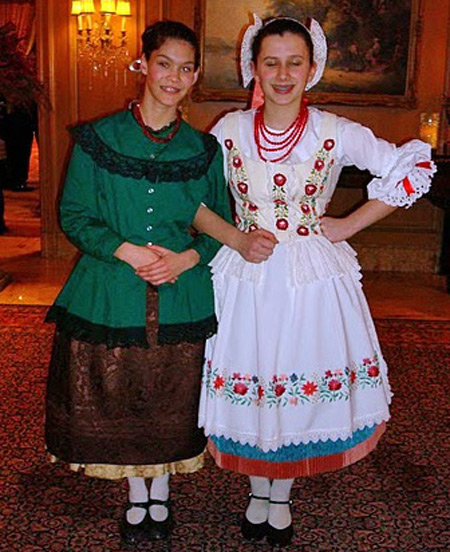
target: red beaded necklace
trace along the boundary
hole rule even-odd
[[[177,111],[177,117],[174,123],[174,127],[167,136],[163,137],[156,136],[153,132],[161,132],[162,128],[158,131],[154,131],[147,125],[145,123],[143,119],[139,103],[134,103],[132,107],[132,112],[136,120],[140,126],[145,136],[146,136],[151,140],[157,143],[166,143],[173,139],[179,129],[181,121],[181,113]]]
[[[298,115],[290,126],[281,132],[274,132],[268,129],[264,122],[263,106],[260,106],[255,113],[254,122],[254,137],[260,159],[265,162],[269,160],[264,156],[264,152],[284,152],[277,158],[270,160],[272,162],[278,162],[287,158],[291,153],[299,141],[304,131],[309,115],[306,98],[303,98]],[[262,140],[266,144],[262,146]]]

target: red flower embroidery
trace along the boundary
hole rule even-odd
[[[248,190],[248,186],[247,184],[243,182],[239,182],[237,185],[238,190],[243,194],[247,194]]]
[[[236,394],[242,395],[242,396],[246,394],[248,390],[248,386],[243,383],[235,383],[233,389]]]
[[[275,393],[276,396],[279,397],[284,394],[284,393],[286,390],[285,386],[280,384],[277,384],[274,389]]]
[[[286,176],[280,173],[277,173],[273,178],[275,185],[280,186],[280,187],[284,185],[285,184],[287,179]]]
[[[233,141],[230,139],[226,139],[224,142],[227,149],[230,150],[233,146]]]
[[[370,358],[366,358],[364,359],[363,360],[363,364],[369,364],[371,363],[371,359]]]
[[[240,379],[241,376],[240,373],[234,373],[233,372],[232,377],[233,380]]]
[[[327,370],[325,373],[325,377],[328,378],[332,377],[333,374],[332,373],[330,370]]]
[[[317,392],[318,388],[317,384],[315,382],[311,382],[307,381],[302,387],[303,392],[308,396],[315,394]]]
[[[332,139],[326,139],[323,146],[327,151],[329,151],[334,148],[335,142],[333,139]]]
[[[305,226],[299,226],[297,229],[297,233],[302,236],[306,236],[309,235],[309,229]]]
[[[218,390],[222,388],[223,387],[225,383],[225,379],[223,377],[219,376],[218,375],[215,379],[213,384],[214,388],[214,389]]]
[[[235,221],[236,225],[240,224],[241,220],[237,214],[235,217]]]
[[[377,366],[373,365],[368,368],[367,372],[370,377],[377,377],[379,374],[379,369]]]
[[[285,205],[287,204],[285,200],[279,199],[275,199],[274,202],[277,205]]]
[[[249,203],[248,206],[248,210],[252,212],[256,212],[258,209],[259,208],[255,205],[251,203]]]
[[[317,186],[313,184],[307,184],[305,187],[305,191],[306,195],[311,196],[317,191]]]
[[[333,379],[328,382],[328,387],[331,391],[335,391],[339,390],[342,386],[341,382],[339,380]]]
[[[314,168],[318,171],[320,171],[324,168],[324,164],[323,160],[319,159],[318,158],[315,162]]]
[[[284,230],[283,231],[287,229],[289,225],[288,221],[285,219],[278,219],[276,223],[276,227],[280,230]]]
[[[350,383],[353,384],[354,384],[357,378],[357,375],[355,371],[351,371],[350,374]]]
[[[258,386],[257,392],[259,400],[260,399],[262,399],[265,393],[264,390],[262,386]]]
[[[242,165],[242,161],[240,157],[236,156],[235,158],[234,156],[232,163],[235,168],[240,168]]]
[[[311,210],[309,205],[307,204],[302,204],[301,207],[301,211],[305,214],[309,214]]]

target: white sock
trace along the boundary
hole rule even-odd
[[[257,524],[267,521],[269,510],[269,504],[268,500],[263,500],[251,498],[245,514],[246,518],[252,523]],[[267,478],[256,476],[251,476],[250,478],[251,491],[252,495],[262,497],[269,497],[270,493],[270,480]]]
[[[164,475],[153,479],[150,490],[150,499],[167,500],[169,497],[169,473]],[[152,505],[149,510],[151,518],[155,521],[163,521],[167,518],[168,514],[168,510],[165,506],[159,505]]]
[[[141,477],[128,477],[129,489],[129,500],[131,503],[142,502],[148,502],[148,490],[146,484],[145,479]],[[126,515],[127,521],[131,524],[138,524],[143,520],[146,514],[146,509],[139,507],[133,507],[126,511]]]
[[[292,518],[289,504],[276,504],[270,503],[268,519],[271,526],[277,529],[283,529],[289,526],[292,522]],[[289,502],[291,489],[295,479],[275,479],[272,483],[270,493],[270,499],[279,502]]]

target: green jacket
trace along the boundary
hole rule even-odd
[[[61,226],[71,242],[81,250],[82,255],[48,315],[46,320],[56,321],[60,329],[79,339],[94,343],[106,343],[109,347],[135,345],[148,346],[145,333],[146,315],[146,283],[136,275],[131,267],[113,256],[114,251],[125,241],[140,245],[150,242],[179,252],[193,247],[200,255],[200,264],[180,275],[176,283],[159,286],[159,342],[197,341],[212,335],[216,328],[212,284],[208,263],[220,247],[219,243],[205,235],[192,237],[189,230],[198,208],[202,202],[225,219],[231,220],[228,195],[223,173],[223,160],[221,150],[213,136],[196,130],[183,121],[175,137],[168,143],[155,143],[146,137],[130,111],[126,111],[75,128],[72,132],[75,142],[60,207]]]

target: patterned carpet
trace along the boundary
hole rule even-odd
[[[442,552],[450,550],[449,467],[449,409],[450,323],[382,320],[377,325],[391,372],[391,380],[395,394],[392,420],[378,449],[366,459],[342,471],[297,481],[294,489],[296,533],[294,543],[286,551],[319,552]],[[118,536],[117,521],[121,516],[126,493],[125,484],[90,479],[71,473],[62,466],[47,464],[43,447],[43,395],[53,327],[41,323],[46,309],[39,307],[0,306],[0,425],[1,429],[0,488],[0,552],[99,552],[124,550]],[[242,544],[237,524],[246,501],[247,486],[245,478],[218,470],[209,460],[206,468],[194,476],[178,476],[172,480],[172,497],[175,503],[176,528],[170,542],[137,546],[135,550],[150,550],[154,552],[261,552],[269,549],[267,544]]]

